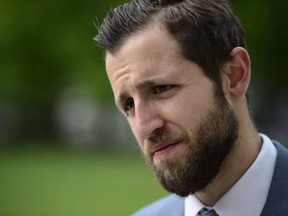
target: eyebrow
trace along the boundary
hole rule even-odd
[[[140,89],[153,86],[158,85],[159,81],[158,83],[156,79],[156,82],[151,80],[145,80],[143,81],[138,82],[135,86],[136,86],[136,89]]]
[[[140,81],[135,84],[135,88],[137,89],[141,89],[154,86],[157,85],[165,84],[167,81],[166,82],[167,77],[153,77],[153,78],[145,80]],[[122,110],[122,106],[127,98],[129,98],[129,94],[126,92],[122,92],[116,97],[115,98],[115,103],[118,108],[118,109]]]
[[[150,80],[143,80],[145,81],[141,81],[137,83],[136,82],[135,88],[137,89],[141,89],[149,87],[156,85],[157,85],[157,82]],[[126,92],[122,92],[122,93],[115,97],[115,103],[117,107],[122,109],[122,106],[124,102],[129,96]]]

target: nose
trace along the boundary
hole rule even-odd
[[[150,103],[140,103],[135,105],[135,113],[134,124],[131,125],[134,132],[135,136],[143,140],[151,136],[152,133],[159,128],[160,128],[164,127],[165,123],[165,121],[160,111],[160,109],[156,104]]]

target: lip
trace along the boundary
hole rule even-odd
[[[152,156],[158,152],[160,152],[172,146],[179,144],[182,141],[180,140],[176,141],[167,141],[156,144],[152,150]]]

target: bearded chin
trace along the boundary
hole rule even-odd
[[[163,188],[172,193],[174,193],[180,196],[185,197],[196,192],[201,190],[205,188],[208,183],[215,177],[219,170],[215,167],[214,168],[210,167],[208,172],[204,172],[203,168],[203,164],[199,164],[199,160],[195,158],[187,156],[186,158],[182,159],[181,163],[176,166],[176,168],[174,163],[168,159],[161,162],[161,168],[153,167],[154,172],[156,177],[159,182],[163,187]]]
[[[161,167],[163,168],[158,168],[154,166],[153,169],[157,179],[162,186],[168,191],[172,193],[175,193],[180,196],[185,197],[198,191],[204,188],[216,174],[212,172],[202,173],[203,164],[199,164],[197,159],[187,156],[176,166],[168,159],[161,162]]]
[[[170,158],[160,161],[156,166],[150,159],[150,163],[160,184],[168,191],[176,194],[180,196],[185,197],[196,192],[203,190],[219,172],[222,164],[227,156],[235,146],[235,143],[238,137],[238,120],[233,110],[228,105],[222,109],[215,109],[208,112],[206,117],[199,126],[195,135],[195,142],[192,143],[191,138],[187,143],[187,150],[185,154],[181,159]]]

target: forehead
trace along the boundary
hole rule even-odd
[[[122,46],[116,53],[107,53],[105,62],[107,72],[116,100],[119,94],[123,94],[123,89],[127,89],[129,83],[132,87],[144,86],[159,81],[172,76],[172,71],[175,72],[179,66],[184,60],[177,41],[171,36],[163,26],[155,25],[137,32],[129,37]]]
[[[167,43],[169,43],[171,47],[172,43],[178,50],[179,47],[177,42],[164,26],[159,24],[151,24],[145,28],[137,31],[128,36],[123,42],[120,46],[115,53],[108,52],[106,55],[107,60],[107,56],[111,55],[115,56],[119,56],[124,52],[133,52],[136,54],[143,54],[143,51],[147,49],[148,47],[150,52],[158,50],[161,45],[165,45],[166,47]],[[157,49],[155,49],[155,45],[157,45]],[[135,49],[136,46],[138,50]]]
[[[136,32],[127,38],[121,47],[117,51],[116,53],[106,53],[105,64],[106,62],[106,69],[109,77],[111,71],[114,71],[121,67],[124,69],[124,65],[128,65],[131,66],[137,62],[137,66],[140,66],[159,62],[159,58],[163,59],[171,57],[182,56],[182,52],[178,43],[168,32],[165,27],[159,24],[155,24],[147,27],[146,28]]]

